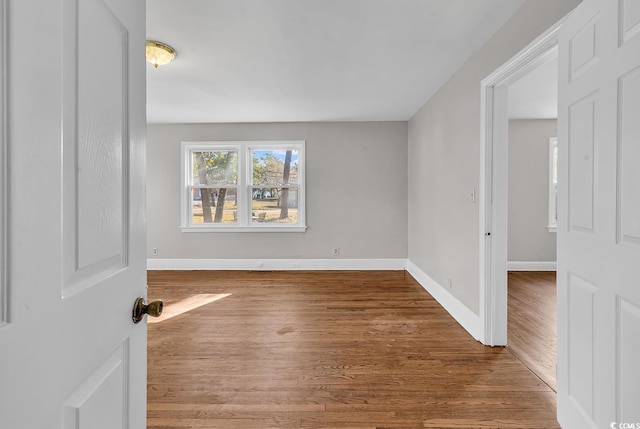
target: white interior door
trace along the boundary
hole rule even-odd
[[[15,429],[57,428],[74,429],[141,429],[146,427],[146,324],[133,325],[131,314],[134,299],[146,294],[144,162],[145,148],[145,0],[0,0],[4,10],[2,32],[3,80],[7,81],[4,123],[8,126],[2,142],[8,149],[7,174],[1,187],[8,190],[7,208],[2,214],[8,235],[6,275],[0,276],[4,310],[0,315],[0,427]]]
[[[558,276],[558,413],[560,424],[566,428],[608,428],[637,427],[640,422],[640,233],[640,2],[636,0],[583,0],[562,28],[559,46],[560,73],[559,86],[559,181]]]

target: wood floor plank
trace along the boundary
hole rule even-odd
[[[149,271],[149,299],[162,298],[172,317],[149,325],[148,384],[148,429],[225,428],[286,428],[397,429],[435,427],[557,428],[554,392],[506,349],[485,347],[470,337],[412,277],[402,272],[300,272]]]
[[[556,375],[557,341],[556,272],[509,272],[508,277],[508,350],[520,360],[548,385],[553,391],[557,391]]]

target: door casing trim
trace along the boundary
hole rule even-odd
[[[507,252],[508,226],[507,222],[508,202],[508,120],[507,87],[539,66],[549,61],[557,56],[559,32],[569,13],[547,30],[511,59],[481,81],[481,94],[480,117],[481,122],[480,151],[479,210],[479,306],[481,329],[480,339],[483,344],[493,346],[503,346],[507,344]]]

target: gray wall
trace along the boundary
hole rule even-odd
[[[509,201],[508,212],[508,261],[556,261],[556,234],[548,232],[549,152],[549,138],[557,135],[557,119],[543,119],[541,120],[509,120],[509,188],[508,197]]]
[[[468,60],[466,64],[423,106],[409,122],[409,238],[408,258],[419,268],[441,285],[447,285],[447,275],[453,278],[451,293],[477,315],[479,304],[479,224],[478,204],[470,202],[469,193],[479,184],[480,81],[503,64],[577,5],[579,0],[528,0],[496,34]]]
[[[368,122],[364,123],[308,123],[148,125],[147,173],[148,257],[167,259],[206,259],[331,258],[331,248],[336,245],[342,249],[339,258],[352,259],[407,258],[407,122]],[[180,232],[180,189],[181,141],[232,140],[300,140],[306,140],[307,231],[303,233],[186,233]],[[159,248],[159,256],[151,255],[151,248]]]

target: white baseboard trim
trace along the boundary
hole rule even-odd
[[[507,266],[508,271],[556,271],[556,267],[557,265],[555,261],[508,261]]]
[[[479,316],[474,313],[447,290],[436,282],[408,259],[406,269],[431,296],[438,301],[453,318],[475,339],[479,341],[482,325]]]
[[[396,259],[279,259],[155,259],[147,259],[147,270],[154,270],[265,270],[270,271],[277,270],[405,270],[407,259]]]

